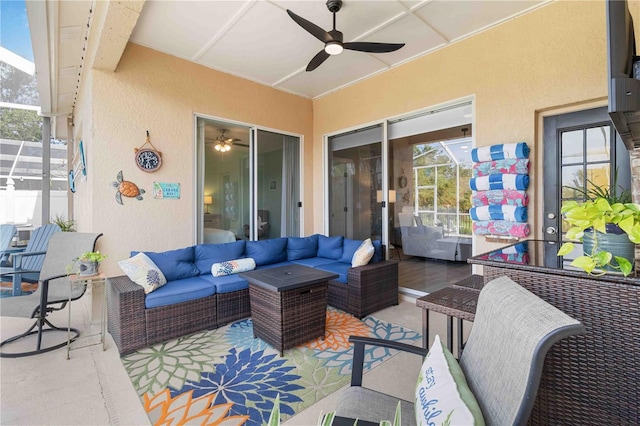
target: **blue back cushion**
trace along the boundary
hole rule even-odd
[[[276,239],[271,239],[255,241],[246,241],[246,256],[254,259],[257,266],[283,262],[287,260],[287,252],[286,248],[287,244],[287,238],[274,238]]]
[[[309,258],[317,256],[318,246],[318,233],[308,237],[289,237],[287,245],[287,260],[293,260]]]
[[[364,242],[360,240],[354,240],[345,238],[343,242],[343,253],[341,259],[340,257],[340,262],[347,263],[351,264],[353,256],[355,252],[360,246]]]
[[[342,257],[343,247],[343,243],[344,237],[340,236],[328,237],[323,235],[319,235],[318,242],[318,252],[317,256],[330,259],[338,260]]]
[[[167,281],[170,281],[197,276],[200,273],[194,262],[194,246],[158,253],[154,252],[144,252],[158,267],[166,277]],[[131,252],[131,257],[139,252]]]
[[[374,254],[372,258],[369,263],[374,263],[379,262],[383,260],[382,247],[381,241],[379,240],[373,240],[372,243],[374,247]]]
[[[210,274],[213,263],[217,263],[232,260],[243,258],[245,257],[245,240],[239,240],[239,241],[217,244],[200,244],[195,246],[195,262],[200,274]]]

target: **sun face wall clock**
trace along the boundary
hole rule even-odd
[[[145,172],[155,172],[162,166],[162,156],[161,152],[156,150],[150,140],[149,132],[147,130],[147,135],[146,142],[139,148],[135,148],[135,161],[138,168]],[[145,147],[148,143],[149,147]]]

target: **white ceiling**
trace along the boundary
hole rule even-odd
[[[342,54],[329,58],[313,72],[304,71],[308,62],[323,48],[323,44],[294,22],[286,13],[287,9],[327,30],[332,28],[332,17],[323,0],[234,0],[230,1],[150,0],[111,2],[84,0],[27,1],[27,7],[43,116],[52,116],[55,135],[65,131],[67,116],[71,116],[83,79],[83,67],[111,71],[115,70],[128,41],[278,89],[313,99],[389,69],[487,29],[547,4],[553,0],[346,0],[337,15],[337,29],[344,33],[344,42],[367,41],[407,44],[398,51],[384,54],[374,54],[345,50]]]
[[[543,5],[546,1],[504,0],[485,1],[439,0],[415,1],[411,0],[345,1],[337,16],[336,28],[344,33],[344,42],[363,41],[406,43],[404,47],[393,53],[373,54],[345,50],[342,54],[330,58],[314,71],[305,72],[306,64],[324,47],[322,43],[294,22],[286,13],[286,8],[326,30],[332,29],[332,15],[322,0],[290,1],[273,0],[259,1],[181,1],[147,0],[129,41],[212,68],[282,90],[310,98],[315,98],[428,53]]]

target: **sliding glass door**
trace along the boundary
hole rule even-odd
[[[196,238],[198,242],[221,243],[239,239],[254,240],[300,235],[302,202],[300,192],[300,137],[259,129],[251,126],[196,116],[196,143],[198,178],[197,214]]]
[[[368,128],[329,137],[329,162],[328,166],[329,186],[329,219],[328,223],[329,235],[341,235],[353,239],[382,239],[383,231],[383,202],[387,203],[382,194],[383,186],[382,125],[377,125]]]
[[[264,239],[288,236],[300,236],[300,212],[301,208],[300,189],[300,145],[298,137],[258,129],[256,141],[256,161],[257,165],[255,186],[256,204],[253,227],[254,232],[253,239]]]
[[[404,291],[421,293],[433,291],[470,274],[470,267],[465,261],[472,252],[471,223],[469,216],[471,193],[469,186],[472,170],[470,154],[473,142],[472,105],[471,100],[416,113],[359,129],[348,131],[327,137],[327,183],[326,231],[330,235],[341,235],[354,239],[380,239],[386,248],[386,258],[394,257],[412,270],[426,261],[435,263],[432,279],[426,280],[422,277],[407,277],[402,282]]]

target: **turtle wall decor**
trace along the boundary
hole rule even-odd
[[[123,179],[123,173],[121,170],[117,175],[117,181],[113,181],[111,185],[116,188],[117,191],[115,197],[116,201],[123,206],[122,197],[123,196],[131,198],[135,198],[139,200],[143,200],[142,194],[144,194],[145,190],[140,188],[134,183]]]

